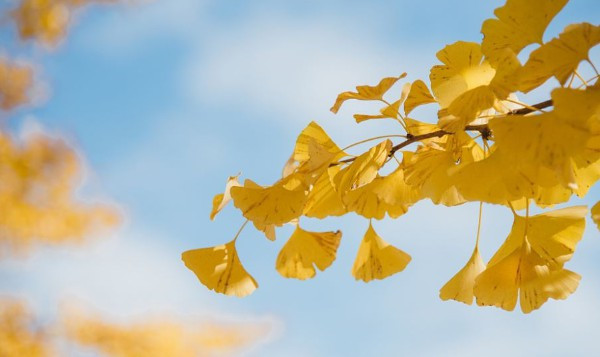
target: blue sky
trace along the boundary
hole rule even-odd
[[[0,33],[0,49],[39,61],[40,78],[49,84],[48,100],[38,106],[17,111],[14,128],[34,119],[50,130],[63,133],[82,152],[89,167],[82,195],[111,198],[120,204],[126,215],[126,223],[114,236],[101,238],[84,248],[41,248],[28,259],[0,262],[0,292],[20,293],[48,317],[59,303],[74,298],[117,317],[137,316],[158,311],[228,320],[270,321],[275,329],[269,340],[247,354],[253,356],[484,355],[580,355],[600,352],[594,332],[600,319],[600,236],[591,222],[568,268],[583,275],[579,290],[566,301],[551,301],[530,315],[443,301],[438,298],[438,289],[469,259],[476,233],[477,203],[451,208],[439,207],[420,201],[405,217],[373,223],[376,230],[386,240],[411,254],[413,259],[405,271],[387,279],[366,284],[354,281],[349,271],[368,222],[353,215],[337,219],[302,221],[307,230],[343,230],[342,244],[333,266],[307,283],[283,279],[274,269],[275,258],[292,228],[280,229],[274,244],[249,228],[238,241],[239,257],[261,286],[252,296],[242,299],[218,295],[204,288],[179,259],[184,250],[226,243],[244,219],[230,206],[211,223],[208,218],[212,197],[223,189],[227,176],[239,173],[264,185],[275,182],[292,149],[297,133],[314,119],[342,146],[369,136],[385,134],[398,129],[382,122],[355,125],[351,115],[370,106],[349,103],[335,116],[328,111],[337,94],[358,84],[375,83],[382,77],[408,72],[410,80],[428,77],[429,68],[436,63],[435,52],[456,40],[480,41],[480,25],[503,1],[237,1],[160,0],[109,6],[95,6],[79,15],[67,41],[51,53],[12,42],[12,33]],[[482,233],[482,255],[488,260],[510,230],[511,212],[499,207],[485,206]],[[600,3],[594,0],[572,0],[550,26],[546,36],[556,35],[567,23],[586,21],[596,23],[600,16]],[[584,200],[574,199],[572,204],[590,204],[600,200],[600,189],[595,186]],[[436,115],[423,109],[423,119]],[[592,58],[600,58],[597,48]]]

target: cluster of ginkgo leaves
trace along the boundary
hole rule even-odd
[[[529,215],[530,204],[544,208],[568,201],[574,194],[582,198],[600,177],[600,84],[597,70],[587,54],[600,40],[600,26],[582,22],[567,26],[559,36],[545,42],[543,35],[548,24],[568,0],[509,0],[482,24],[482,43],[459,41],[446,46],[436,54],[441,63],[430,68],[430,86],[421,80],[405,83],[396,101],[384,99],[387,91],[407,75],[385,78],[374,86],[365,85],[339,95],[330,111],[336,113],[347,99],[382,102],[380,114],[354,114],[357,124],[369,120],[392,120],[403,127],[405,134],[363,140],[357,144],[384,139],[360,155],[350,155],[333,142],[320,126],[312,121],[299,135],[292,155],[284,168],[282,178],[266,188],[247,179],[242,185],[235,176],[229,178],[224,193],[214,197],[211,219],[231,200],[247,220],[270,239],[275,239],[275,228],[287,223],[295,224],[295,230],[277,257],[276,268],[284,278],[310,279],[333,263],[342,236],[341,232],[308,232],[299,225],[300,216],[323,218],[353,212],[371,221],[402,216],[415,203],[423,199],[447,206],[456,206],[469,201],[480,202],[480,216],[483,203],[503,205],[513,211],[514,223],[507,239],[486,264],[479,253],[479,234],[471,257],[465,266],[440,289],[440,297],[469,304],[490,305],[513,311],[519,298],[522,311],[526,313],[539,308],[550,298],[563,300],[577,289],[581,276],[565,268],[583,234],[587,207],[580,206],[548,211],[537,215]],[[225,245],[186,251],[182,256],[184,262],[208,288],[228,295],[245,296],[257,289],[257,283],[241,264],[234,246],[239,233]],[[384,241],[370,223],[359,248],[351,273],[358,280],[383,279],[404,269],[412,258],[408,254]],[[516,92],[529,93],[553,77],[559,82],[547,101],[531,105],[519,101]],[[437,122],[420,121],[410,115],[414,109],[428,103],[439,106]],[[521,50],[531,45],[535,47],[523,64],[518,57]],[[586,80],[577,70],[585,65],[596,75]],[[390,174],[384,175],[379,172],[387,163],[396,166]],[[594,221],[599,222],[600,208],[598,204],[591,210]],[[403,141],[396,143],[391,141],[400,136]]]

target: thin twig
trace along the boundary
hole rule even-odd
[[[422,140],[438,137],[442,137],[447,135],[451,135],[454,133],[443,130],[438,130],[436,131],[419,135],[415,135],[407,134],[407,140],[404,141],[392,147],[388,156],[393,156],[397,151],[409,145]],[[552,99],[526,107],[514,110],[505,115],[523,115],[531,113],[535,111],[549,107],[553,105]],[[488,139],[492,134],[487,124],[482,124],[480,125],[468,125],[465,127],[465,131],[479,131],[484,139]],[[341,163],[348,163],[352,162],[357,158],[350,158],[333,163],[329,166],[334,166]]]

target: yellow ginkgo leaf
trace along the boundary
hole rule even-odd
[[[349,165],[337,173],[334,178],[333,183],[336,190],[342,197],[346,192],[364,185],[372,181],[377,176],[378,170],[382,167],[389,155],[392,145],[391,140],[386,140],[373,147],[368,151],[359,156]]]
[[[344,92],[339,94],[334,104],[330,109],[333,113],[337,113],[344,102],[349,99],[366,100],[377,100],[382,99],[384,94],[400,79],[406,77],[406,72],[397,77],[388,77],[384,78],[375,86],[364,85],[356,87],[357,92]]]
[[[388,119],[401,120],[399,117],[401,116],[399,111],[400,106],[404,103],[409,93],[411,87],[411,83],[406,83],[403,87],[401,93],[401,97],[396,101],[388,105],[380,110],[380,115],[355,114],[354,117],[357,123],[360,123],[367,120],[376,119]]]
[[[437,102],[433,96],[430,92],[426,84],[421,80],[415,80],[412,84],[408,95],[404,103],[404,109],[405,115],[408,115],[411,111],[417,107],[425,104]]]
[[[496,101],[496,97],[491,87],[486,85],[483,85],[469,90],[463,93],[453,100],[449,107],[447,108],[447,112],[451,116],[443,116],[439,122],[439,126],[448,131],[452,132],[456,132],[463,129],[468,124],[477,118],[482,111],[493,107]]]
[[[437,65],[432,67],[430,73],[431,87],[433,92],[439,103],[441,108],[448,108],[455,99],[467,91],[490,83],[495,74],[495,70],[484,60],[479,43],[458,41],[445,47],[436,54],[437,58],[445,65]]]
[[[240,262],[235,245],[235,240],[226,244],[213,247],[190,250],[183,253],[182,258],[187,268],[193,271],[201,283],[210,289],[222,294],[243,297],[249,295],[259,286],[251,275],[249,275]]]
[[[311,145],[317,145],[337,158],[340,158],[346,155],[333,141],[321,127],[316,122],[312,121],[302,131],[297,138],[293,153],[293,159],[301,164],[310,160],[311,158]]]
[[[336,192],[332,182],[333,177],[340,171],[340,165],[336,165],[329,168],[324,172],[314,184],[308,196],[303,214],[308,217],[312,217],[322,219],[328,216],[339,216],[345,214],[347,210],[339,195]]]
[[[405,118],[405,122],[407,127],[407,132],[414,136],[421,135],[434,132],[441,129],[435,124],[427,123],[423,122],[410,118]]]
[[[486,266],[481,257],[477,246],[476,246],[467,264],[455,275],[440,289],[440,298],[443,300],[448,300],[450,299],[462,302],[471,306],[474,297],[473,288],[477,276],[484,270]]]
[[[384,241],[374,230],[370,223],[369,227],[361,243],[352,269],[352,273],[356,280],[361,280],[368,282],[374,279],[382,279],[399,272],[405,269],[411,259],[410,255]]]
[[[519,291],[522,312],[528,313],[540,307],[550,298],[562,300],[576,290],[580,276],[563,268],[563,264],[570,259],[577,243],[581,238],[585,222],[586,207],[579,206],[566,208],[529,217],[516,216],[508,238],[488,263],[487,269],[477,277],[474,291],[478,305],[492,305],[511,311],[516,305]]]
[[[281,250],[277,258],[276,265],[277,271],[283,276],[287,278],[294,278],[302,280],[308,279],[314,277],[316,273],[315,267],[322,271],[329,267],[336,258],[336,254],[342,235],[341,231],[331,232],[308,232],[297,226],[295,231]]]
[[[0,110],[10,110],[29,101],[29,97],[28,92],[32,85],[33,80],[32,75],[32,70],[27,66],[14,64],[0,57]]]
[[[366,218],[373,219],[383,219],[386,213],[392,218],[396,218],[407,212],[409,207],[421,198],[420,192],[417,188],[407,185],[404,180],[403,168],[399,167],[392,173],[384,177],[378,177],[368,184],[356,189],[347,192],[343,199],[348,211],[352,211]]]
[[[599,230],[600,228],[600,201],[599,201],[592,207],[591,212],[592,218],[598,227]]]
[[[465,199],[455,185],[451,177],[451,171],[457,167],[457,160],[464,163],[470,162],[482,157],[483,153],[481,147],[467,134],[463,132],[452,136],[451,140],[447,141],[444,145],[446,147],[436,146],[420,147],[415,153],[405,152],[402,164],[404,168],[405,181],[409,185],[420,189],[422,196],[429,198],[436,204],[443,204],[447,206],[452,206],[464,203]]]
[[[542,44],[544,31],[550,22],[569,0],[507,0],[506,4],[493,12],[497,18],[484,21],[481,31],[484,36],[482,43],[482,50],[486,57],[495,68],[504,56],[503,52],[508,48],[516,55],[524,48],[530,44],[536,43]]]
[[[356,122],[359,123],[369,120],[376,119],[397,119],[398,117],[399,108],[402,102],[399,100],[383,108],[380,111],[381,114],[375,115],[361,114],[357,114],[353,115]]]
[[[576,69],[581,61],[588,59],[588,54],[589,50],[600,42],[600,26],[595,26],[588,23],[581,23],[567,26],[559,36],[544,44],[539,48],[532,52],[528,60],[519,72],[520,82],[519,89],[525,93],[541,85],[553,75],[563,86]]]
[[[307,196],[307,189],[303,180],[303,176],[298,174],[293,174],[268,187],[263,187],[249,180],[245,181],[244,186],[236,187],[231,187],[231,195],[233,199],[235,207],[241,210],[245,218],[253,222],[257,229],[264,231],[268,225],[280,225],[288,222],[295,218],[299,217],[302,213]]]
[[[517,216],[516,221],[522,222],[523,229],[522,233],[527,235],[527,240],[531,244],[531,248],[539,254],[542,259],[558,264],[562,264],[569,260],[574,252],[577,244],[581,239],[585,228],[585,217],[588,211],[586,206],[575,206],[548,212],[543,214],[532,216],[527,219]],[[514,232],[519,224],[515,223]]]
[[[213,199],[212,209],[210,215],[210,219],[214,220],[215,216],[228,204],[228,202],[232,200],[230,191],[232,187],[236,187],[241,186],[238,180],[239,174],[235,176],[230,176],[227,181],[224,193],[215,195]]]

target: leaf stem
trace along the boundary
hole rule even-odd
[[[598,76],[599,78],[600,74],[598,70],[591,60],[587,59],[588,64],[589,63],[596,74],[597,78]]]
[[[419,135],[413,135],[409,134],[406,136],[406,140],[394,146],[390,151],[389,156],[393,155],[397,151],[409,145],[422,140],[454,134],[454,133],[443,130],[439,130]],[[553,100],[546,100],[546,101],[522,108],[514,110],[506,114],[506,116],[515,115],[523,115],[549,107],[553,105]],[[468,125],[463,129],[466,131],[479,131],[484,138],[490,138],[491,132],[487,124],[482,124],[480,125]],[[338,161],[329,165],[334,166],[341,163],[349,163],[355,160],[355,158],[349,158],[347,159]],[[373,138],[371,139],[366,139],[367,141],[377,139]],[[401,134],[400,137],[404,137]],[[356,144],[352,144],[353,147]]]
[[[373,137],[356,142],[345,147],[340,150],[343,151],[344,151],[355,146],[371,141],[379,139],[394,137],[397,137],[406,138],[406,135],[398,135],[395,134],[391,135],[386,135]]]
[[[245,227],[249,221],[249,219],[246,219],[246,220],[241,226],[236,234],[233,239],[233,241],[236,241],[242,231]]]
[[[480,238],[480,234],[482,219],[482,215],[483,201],[480,201],[479,209],[478,222],[477,233],[476,240],[476,244],[475,249],[478,249]]]
[[[531,110],[531,112],[538,111],[539,111],[543,113],[545,112],[540,108],[536,107],[535,105],[533,106],[528,105],[528,104],[513,100],[507,98],[505,101],[513,103],[519,105],[523,106],[523,107]]]

